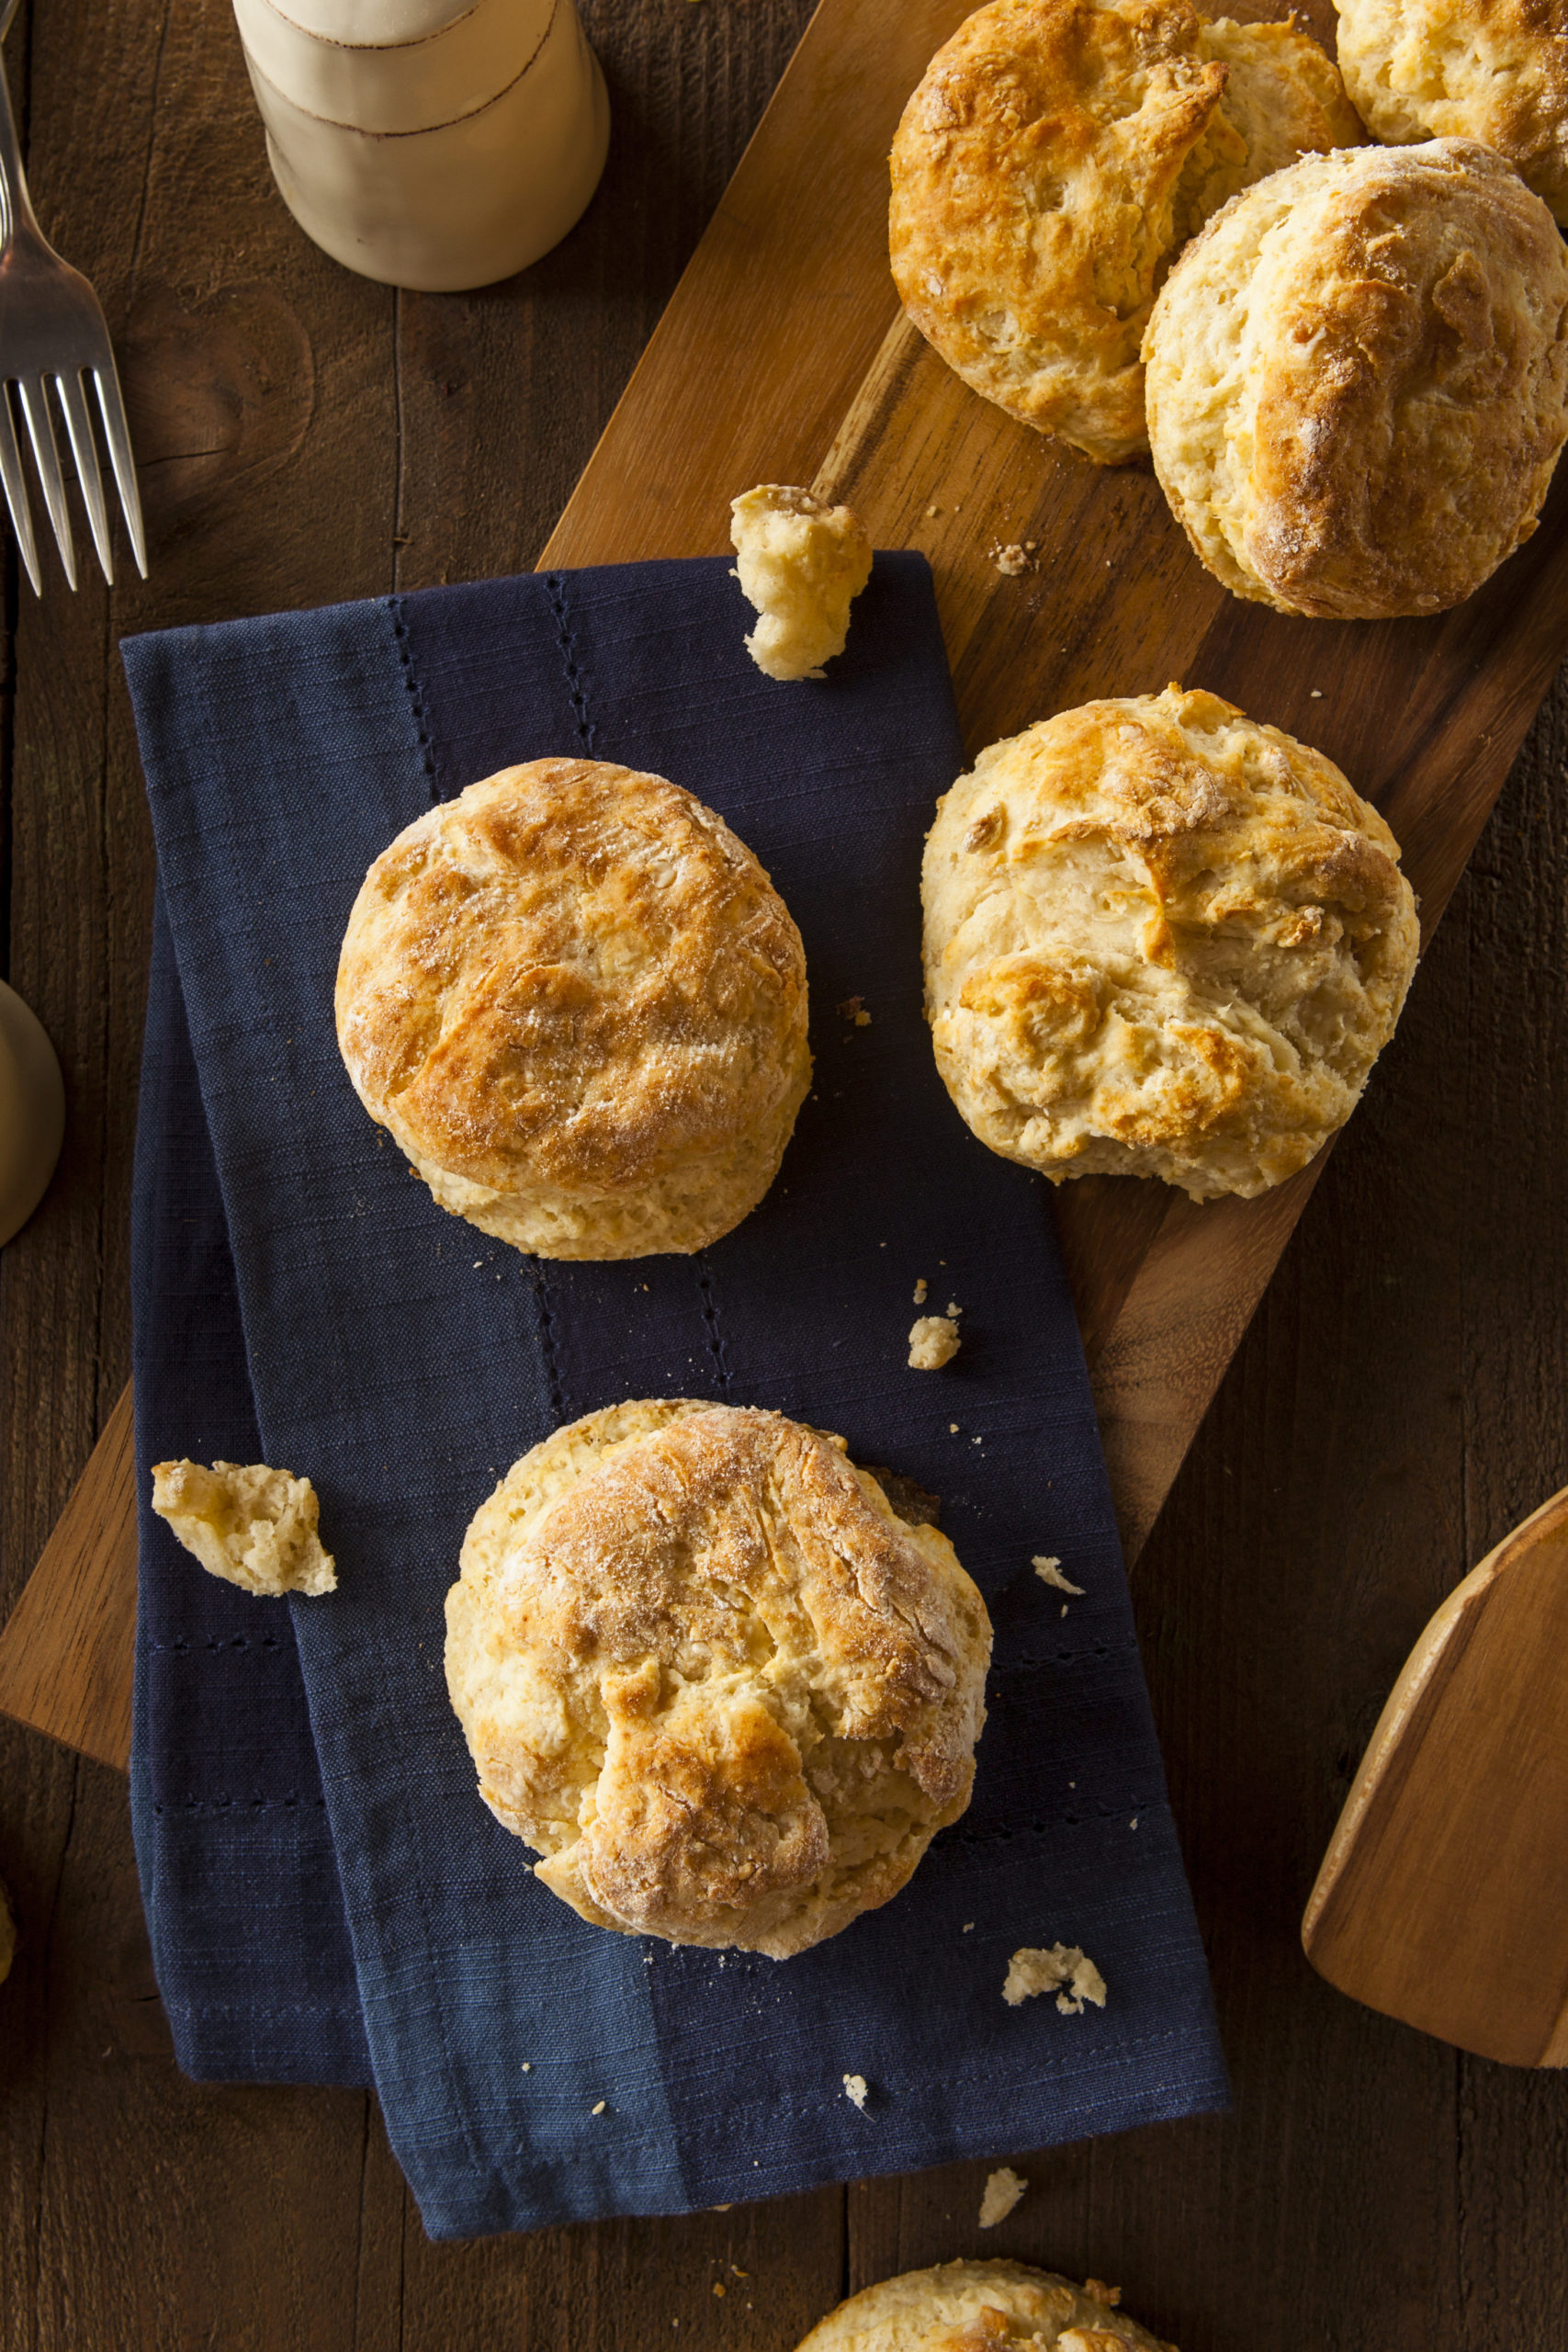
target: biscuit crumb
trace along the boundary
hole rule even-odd
[[[927,518],[934,518],[940,516],[943,511],[939,504],[931,504],[926,510]]]
[[[950,1299],[947,1306],[945,1312],[948,1317],[955,1318],[962,1315],[963,1309],[957,1302]]]
[[[1010,2167],[1004,2166],[987,2176],[978,2215],[978,2227],[983,2230],[993,2228],[1012,2212],[1027,2190],[1029,2183]]]
[[[1324,698],[1323,690],[1314,689],[1310,691],[1310,698],[1314,699],[1319,699]]]
[[[823,676],[822,664],[841,653],[847,638],[851,603],[871,576],[872,552],[868,535],[852,511],[796,486],[764,483],[731,502],[731,537],[739,558],[737,575],[760,620],[745,642],[756,664],[769,676],[784,682]]]
[[[209,1469],[187,1460],[154,1464],[152,1510],[169,1523],[177,1539],[209,1573],[256,1595],[276,1596],[292,1592],[316,1596],[336,1589],[335,1565],[318,1539],[318,1500],[310,1480],[263,1464],[245,1466],[220,1461]]]
[[[521,2071],[525,2074],[532,2071],[532,2062],[521,2062]]]
[[[917,1280],[913,1295],[913,1303],[918,1306],[925,1304],[929,1286],[926,1277],[921,1277]]]
[[[1016,542],[994,546],[989,551],[991,560],[998,572],[1004,577],[1016,578],[1022,576],[1035,568],[1031,552],[1024,544]]]
[[[1073,1583],[1062,1574],[1060,1557],[1046,1555],[1034,1555],[1032,1559],[1032,1567],[1043,1582],[1075,1597],[1081,1597],[1085,1589]]]
[[[713,2295],[716,2298],[723,2298],[727,2293],[726,2284],[720,2280],[714,2280],[712,2288]]]
[[[960,1341],[956,1325],[951,1317],[930,1316],[917,1318],[909,1332],[908,1367],[915,1369],[940,1369],[951,1361],[959,1351]]]
[[[864,2111],[868,2095],[868,2086],[864,2077],[858,2074],[846,2074],[842,2077],[844,2092],[849,2100],[861,2111]]]
[[[602,2098],[591,2109],[592,2114],[597,2116],[606,2111],[607,2102]]]
[[[961,1933],[966,1934],[974,1931],[976,1923],[972,1921],[964,1924],[961,1929]]]
[[[1055,2006],[1064,2016],[1082,2014],[1086,2001],[1101,2009],[1106,2006],[1107,1987],[1096,1965],[1077,1948],[1057,1943],[1048,1949],[1022,1948],[1012,1954],[1001,1996],[1010,2007],[1057,1987]]]

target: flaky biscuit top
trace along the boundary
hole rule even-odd
[[[1292,25],[1204,24],[1185,0],[990,0],[938,52],[906,108],[893,145],[889,254],[899,296],[915,325],[968,383],[1032,425],[1055,432],[1100,462],[1121,462],[1146,449],[1140,340],[1156,291],[1176,250],[1237,189],[1313,149],[1357,141],[1362,134],[1329,58]]]
[[[522,1460],[474,1519],[448,1606],[447,1679],[491,1811],[544,1856],[537,1875],[586,1917],[613,1928],[786,1955],[818,1941],[902,1887],[932,1835],[967,1804],[991,1637],[984,1602],[937,1530],[900,1523],[874,1481],[849,1463],[838,1442],[775,1413],[665,1399],[612,1408],[562,1430]]]
[[[798,2352],[1174,2352],[1117,2307],[1118,2290],[1090,2279],[1080,2289],[1066,2278],[1011,2260],[954,2262],[895,2276],[858,2293],[828,2315],[799,2346]]]
[[[335,992],[340,1046],[357,1092],[412,1158],[459,1179],[505,1193],[541,1182],[581,1196],[627,1193],[761,1126],[804,1085],[807,975],[799,933],[756,857],[710,808],[668,780],[601,762],[552,758],[502,771],[416,820],[374,862],[355,902],[343,947]]]
[[[1551,209],[1560,223],[1568,227],[1568,17],[1561,0],[1335,0],[1338,17],[1337,56],[1349,96],[1377,140],[1397,144],[1451,135],[1476,139],[1503,155]]]
[[[1414,899],[1387,824],[1325,756],[1208,694],[1171,687],[1162,695],[1103,701],[1066,712],[989,749],[942,802],[924,860],[927,1000],[939,1069],[967,1123],[989,1147],[1055,1177],[1120,1171],[1161,1176],[1196,1197],[1258,1193],[1299,1170],[1348,1115],[1404,1001],[1419,947]]]
[[[1472,141],[1312,156],[1235,198],[1183,253],[1159,295],[1145,341],[1149,431],[1159,480],[1201,560],[1238,595],[1321,617],[1372,617],[1444,610],[1471,593],[1531,533],[1568,428],[1568,256],[1548,209],[1499,157]]]

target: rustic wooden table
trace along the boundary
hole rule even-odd
[[[998,2232],[978,2236],[979,2165],[686,2220],[610,2223],[458,2248],[429,2246],[365,2095],[196,2087],[175,2071],[149,1972],[121,1779],[0,1722],[0,1871],[13,1887],[24,1943],[0,2001],[0,2335],[7,2352],[110,2352],[199,2345],[283,2352],[679,2343],[696,2352],[784,2352],[840,2294],[902,2267],[987,2249],[1122,2280],[1133,2309],[1190,2352],[1300,2346],[1337,2352],[1558,2352],[1568,2338],[1568,2075],[1517,2073],[1469,2059],[1341,2000],[1302,1961],[1298,1917],[1351,1772],[1404,1654],[1436,1601],[1509,1525],[1568,1477],[1563,1297],[1568,1296],[1568,682],[1549,701],[1417,982],[1400,1034],[1329,1168],[1135,1573],[1146,1661],[1235,2083],[1235,2115],[1028,2158],[1029,2197]],[[343,274],[296,232],[273,191],[231,24],[222,1],[38,0],[7,45],[43,224],[98,287],[121,346],[154,556],[152,582],[33,598],[6,559],[4,970],[43,1017],[64,1062],[71,1110],[65,1159],[43,1209],[0,1259],[0,1618],[7,1612],[129,1371],[127,1207],[152,874],[149,832],[115,643],[118,633],[526,568],[543,542],[809,13],[801,0],[589,0],[616,116],[608,178],[580,231],[524,280],[467,299],[400,296]]]

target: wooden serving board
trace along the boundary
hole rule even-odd
[[[1290,620],[1234,600],[1197,565],[1150,472],[1099,470],[1009,419],[954,379],[901,320],[886,257],[886,153],[903,104],[931,54],[968,12],[964,0],[824,0],[541,559],[547,568],[726,550],[729,497],[760,480],[815,482],[852,500],[880,547],[918,546],[931,558],[965,737],[971,749],[1095,695],[1156,691],[1173,679],[1215,691],[1324,749],[1383,810],[1401,842],[1428,933],[1440,915],[1568,642],[1568,481],[1555,490],[1540,532],[1479,595],[1447,616],[1373,625]],[[1098,1177],[1065,1186],[1056,1196],[1125,1548],[1135,1558],[1320,1170],[1321,1161],[1258,1202],[1195,1205],[1163,1186]],[[123,1449],[110,1426],[0,1643],[0,1707],[92,1754],[124,1762],[135,1531]],[[1033,541],[1034,569],[1010,579],[992,560],[998,546]],[[1306,18],[1332,49],[1329,0],[1314,0]]]

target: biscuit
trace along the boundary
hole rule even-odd
[[[1156,469],[1173,511],[1204,565],[1237,595],[1291,613],[1337,618],[1416,615],[1448,608],[1471,594],[1531,533],[1568,428],[1568,259],[1550,210],[1498,156],[1471,141],[1446,141],[1310,157],[1238,197],[1179,257],[1156,301],[1145,338],[1148,420]]]
[[[939,1070],[965,1122],[988,1148],[1058,1181],[1092,1172],[1156,1175],[1201,1200],[1229,1193],[1250,1198],[1299,1170],[1348,1115],[1401,1009],[1419,950],[1415,901],[1389,828],[1324,755],[1210,695],[1170,686],[1162,695],[1100,701],[1067,711],[988,749],[939,805],[923,866],[927,1004]]]
[[[1121,463],[1147,450],[1140,344],[1155,293],[1175,253],[1230,196],[1306,152],[1358,142],[1363,135],[1331,61],[1311,39],[1286,24],[1203,23],[1186,0],[991,0],[938,52],[905,109],[893,147],[889,252],[898,294],[912,322],[966,383],[1029,424],[1055,433],[1100,463]]]
[[[870,578],[873,556],[868,534],[852,510],[796,486],[760,485],[731,502],[732,542],[738,553],[737,577],[760,619],[745,643],[759,669],[781,682],[822,677],[822,664],[844,651],[852,604]]]
[[[257,1595],[276,1596],[294,1591],[315,1596],[336,1589],[335,1564],[317,1537],[319,1502],[310,1481],[265,1465],[239,1465],[219,1461],[209,1469],[188,1460],[154,1464],[152,1509],[169,1524],[179,1542],[209,1573]]]
[[[659,1399],[606,1408],[560,1430],[521,1459],[473,1518],[447,1605],[447,1685],[479,1772],[479,1794],[499,1820],[540,1853],[536,1875],[587,1921],[624,1932],[785,1957],[811,1947],[900,1891],[935,1833],[968,1804],[992,1637],[984,1601],[937,1529],[899,1520],[875,1480],[847,1460],[841,1442],[771,1412]]]
[[[389,1132],[444,1207],[527,1253],[559,1259],[615,1259],[699,1250],[736,1226],[760,1201],[773,1179],[809,1081],[806,967],[798,930],[757,859],[716,814],[675,784],[600,761],[546,758],[500,772],[415,820],[372,865],[350,916],[336,982],[337,1035],[347,1070],[365,1107]]]
[[[810,2332],[797,2352],[1176,2352],[1116,2308],[1120,2291],[1091,2279],[1080,2290],[1064,2278],[1015,2261],[956,2261],[886,2279],[842,2302]]]
[[[1447,136],[1471,137],[1501,153],[1550,207],[1559,222],[1568,227],[1568,25],[1557,0],[1335,0],[1338,16],[1337,57],[1348,95],[1376,139],[1393,145]]]

